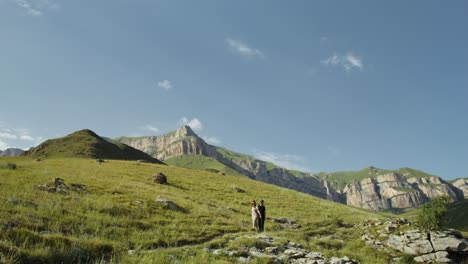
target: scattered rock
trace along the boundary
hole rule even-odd
[[[290,220],[285,218],[274,218],[273,217],[272,222],[282,224],[280,225],[284,228],[297,229],[301,228],[301,225],[297,223],[298,222],[294,220]]]
[[[134,250],[128,250],[128,255],[132,255],[130,256],[136,255],[136,251]]]
[[[225,176],[227,174],[224,172],[220,172],[222,171],[218,172],[218,174]]]
[[[242,247],[236,250],[228,249],[216,249],[212,250],[208,249],[206,250],[212,253],[210,254],[228,256],[237,256],[237,263],[247,263],[254,262],[259,259],[260,259],[269,263],[286,263],[317,264],[327,264],[331,263],[338,264],[355,264],[360,263],[346,257],[338,258],[337,257],[327,258],[320,252],[309,252],[303,248],[297,247],[301,245],[293,242],[275,242],[275,238],[262,234],[261,235],[251,236],[243,236],[235,238],[234,240],[246,238],[258,240],[260,242],[266,242],[271,245],[263,249],[255,247],[248,248]],[[238,256],[239,252],[243,252],[242,256]]]
[[[96,162],[99,164],[103,163],[106,161],[102,159],[96,159]]]
[[[242,189],[236,186],[233,187],[234,191],[235,191],[239,193],[245,193],[245,190]]]
[[[169,200],[164,197],[160,196],[158,196],[156,200],[157,203],[161,204],[164,209],[167,209],[176,210],[180,209],[180,207],[172,201]]]
[[[153,181],[156,183],[161,184],[165,184],[167,183],[167,179],[166,175],[165,175],[162,173],[158,173],[154,175],[153,176]]]

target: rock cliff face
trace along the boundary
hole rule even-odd
[[[459,189],[463,194],[466,200],[467,198],[468,200],[468,179],[464,178],[466,179],[462,179],[456,180],[453,184],[453,186]]]
[[[346,200],[346,204],[357,207],[374,210],[390,209],[395,208],[401,208],[416,207],[436,197],[443,195],[448,195],[452,201],[457,201],[463,198],[460,191],[438,177],[420,178],[407,178],[397,173],[388,173],[374,178],[367,178],[360,181],[354,181],[346,186],[343,191]]]
[[[191,155],[203,155],[211,157],[216,157],[216,148],[208,144],[201,138],[196,135],[191,128],[187,126],[184,126],[173,132],[160,136],[136,137],[133,138],[129,137],[124,137],[116,139],[118,141],[125,144],[142,151],[160,160],[165,160],[169,158],[186,154]]]
[[[175,157],[185,155],[202,155],[214,158],[224,165],[233,169],[239,173],[256,180],[288,188],[316,196],[326,199],[328,197],[327,190],[323,185],[320,179],[309,174],[303,173],[299,177],[287,170],[279,167],[267,168],[267,163],[256,159],[250,156],[237,153],[242,158],[234,159],[224,152],[220,152],[218,148],[207,143],[201,138],[195,134],[191,128],[186,125],[173,132],[159,136],[137,137],[124,137],[118,138],[115,140],[147,153],[160,160],[166,160]]]

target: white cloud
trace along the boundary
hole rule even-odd
[[[42,137],[38,137],[32,136],[28,129],[20,128],[15,128],[8,125],[0,121],[0,137],[3,146],[17,146],[21,148],[26,149],[32,146],[34,146],[41,142],[43,139]]]
[[[44,11],[52,9],[56,9],[58,8],[58,4],[53,0],[10,0],[14,3],[19,7],[25,10],[28,15],[35,16],[41,16],[44,12]]]
[[[243,56],[248,57],[264,57],[263,53],[259,50],[251,47],[249,46],[245,43],[239,40],[232,39],[230,38],[226,38],[225,41],[227,45],[230,49]]]
[[[356,56],[351,53],[348,53],[345,57],[345,67],[349,67],[350,70],[352,67],[356,67],[360,69],[364,68],[363,67],[362,59]]]
[[[4,132],[0,131],[0,138],[7,139],[17,139],[18,137],[18,136],[5,131],[4,129]]]
[[[188,118],[184,117],[182,117],[179,123],[183,125],[187,125],[193,129],[194,130],[198,131],[202,130],[203,126],[201,121],[197,118],[194,118],[190,120]]]
[[[160,131],[157,127],[152,126],[148,124],[148,125],[145,126],[145,129],[152,132],[157,133]]]
[[[166,90],[169,90],[173,88],[171,87],[173,87],[171,82],[168,80],[163,80],[158,82],[158,86]]]
[[[34,138],[29,135],[21,135],[20,138],[21,140],[30,141],[35,141],[35,138]]]
[[[8,148],[9,148],[9,146],[5,141],[4,143],[1,139],[0,142],[0,150],[4,150]]]
[[[253,155],[257,158],[264,161],[270,162],[278,166],[289,169],[296,170],[304,172],[311,172],[310,168],[305,164],[306,162],[304,158],[300,156],[292,154],[281,154],[272,152],[268,152],[259,150],[254,150]]]
[[[340,55],[335,53],[331,56],[325,59],[320,61],[323,64],[329,66],[342,66],[346,71],[350,71],[354,68],[361,70],[365,67],[364,66],[362,59],[359,57],[350,52],[349,52],[344,56],[340,56]]]
[[[221,140],[215,137],[202,137],[207,143],[215,145],[219,145],[221,144]]]

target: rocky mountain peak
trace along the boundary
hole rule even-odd
[[[179,137],[186,137],[191,136],[198,137],[198,135],[192,130],[190,126],[186,125],[184,125],[175,131],[176,136]]]

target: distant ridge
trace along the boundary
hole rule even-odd
[[[105,159],[128,160],[145,160],[154,163],[162,163],[162,162],[141,151],[121,143],[101,137],[94,132],[88,129],[83,129],[61,138],[51,139],[44,142],[38,146],[30,149],[21,155],[24,156],[39,158],[68,158],[77,157],[82,158]]]
[[[0,149],[0,156],[20,156],[24,151],[24,150],[17,148],[8,148],[2,151]]]

